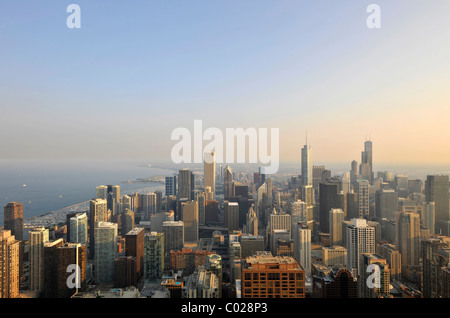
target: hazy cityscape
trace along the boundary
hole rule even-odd
[[[423,1],[298,1],[284,0],[143,2],[112,0],[107,3],[78,0],[70,4],[55,0],[40,2],[26,0],[27,6],[14,2],[0,4],[1,71],[0,101],[0,298],[21,302],[57,299],[73,304],[88,299],[143,299],[181,313],[273,313],[280,308],[269,306],[273,300],[295,305],[346,299],[369,300],[384,304],[401,299],[412,299],[416,302],[450,298],[450,105],[450,43],[450,4],[447,0]]]
[[[2,298],[165,298],[169,299],[218,298],[450,298],[450,234],[449,175],[429,175],[423,180],[392,172],[373,170],[373,141],[365,140],[359,160],[350,161],[348,171],[336,174],[325,166],[314,166],[312,145],[306,143],[301,149],[298,174],[282,173],[267,175],[249,168],[234,171],[229,164],[216,163],[215,152],[206,153],[203,167],[183,168],[171,175],[125,181],[125,183],[160,181],[162,188],[152,192],[121,194],[121,185],[97,185],[94,191],[96,196],[72,206],[28,219],[23,220],[23,205],[19,202],[9,202],[4,208],[4,226],[2,230],[3,264],[10,264],[3,280]]]

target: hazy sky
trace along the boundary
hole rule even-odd
[[[446,0],[301,1],[297,0],[196,0],[148,1],[52,0],[40,1],[0,1],[0,158],[142,158],[170,160],[170,151],[175,142],[170,140],[171,131],[178,127],[193,128],[194,119],[202,119],[204,127],[252,127],[279,128],[281,161],[300,161],[300,150],[304,143],[307,130],[315,163],[359,161],[365,138],[369,133],[374,144],[374,162],[426,164],[446,164],[450,157],[450,2]],[[66,8],[71,2],[81,6],[81,29],[68,29]],[[381,29],[368,29],[366,6],[376,2],[381,8]]]

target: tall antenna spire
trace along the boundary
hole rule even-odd
[[[308,145],[308,134],[306,130],[306,145]]]

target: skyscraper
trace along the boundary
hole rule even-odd
[[[30,273],[29,277],[30,285],[30,290],[39,292],[43,290],[44,286],[44,244],[49,241],[49,230],[43,227],[39,227],[34,229],[29,232],[29,251]]]
[[[352,273],[353,277],[358,277],[361,269],[360,264],[360,255],[363,253],[375,253],[375,228],[371,227],[367,224],[367,220],[361,218],[357,219],[352,219],[352,224],[346,228],[347,256],[347,267]]]
[[[184,221],[164,221],[163,224],[163,231],[165,239],[164,240],[165,245],[164,248],[166,254],[173,250],[181,250],[184,246]]]
[[[118,212],[117,206],[120,199],[120,186],[116,185],[108,185],[107,188],[107,209],[111,211],[111,217],[115,217]]]
[[[0,230],[0,298],[15,298],[19,296],[20,278],[20,271],[19,269],[20,263],[19,259],[20,255],[20,242],[16,240],[14,235],[11,234],[11,230]]]
[[[224,204],[224,219],[225,227],[228,228],[228,229],[230,233],[235,230],[239,230],[239,205],[237,202],[233,202],[225,201]]]
[[[95,259],[94,263],[95,267],[95,277],[97,282],[114,282],[114,261],[117,255],[117,241],[118,229],[117,224],[108,222],[98,222],[95,227]]]
[[[402,266],[415,266],[419,265],[420,233],[420,215],[416,213],[412,213],[398,212],[396,215],[396,245],[401,255],[402,261]]]
[[[425,187],[425,198],[426,202],[435,202],[435,218],[436,226],[441,222],[445,222],[450,220],[449,201],[449,175],[428,175],[426,180]]]
[[[225,200],[226,198],[234,196],[233,181],[233,173],[229,165],[227,165],[224,172],[224,194]]]
[[[97,223],[102,222],[108,222],[107,203],[107,199],[94,199],[90,200],[89,223],[89,249],[88,254],[90,259],[94,259],[95,255],[95,228]]]
[[[319,228],[321,232],[325,233],[329,233],[330,226],[329,215],[330,210],[339,208],[344,209],[343,197],[339,195],[339,182],[326,182],[324,183],[320,183],[319,188]]]
[[[355,191],[357,194],[358,206],[359,214],[359,218],[369,218],[370,216],[370,212],[369,208],[370,204],[370,192],[369,187],[370,189],[369,181],[361,179],[360,179],[356,181],[355,186]]]
[[[69,219],[70,225],[70,233],[68,233],[68,242],[75,243],[79,243],[85,245],[89,244],[88,243],[88,219],[86,213],[79,213]]]
[[[395,213],[398,209],[398,193],[392,190],[381,189],[376,191],[375,198],[375,208],[376,212],[375,214],[376,218],[380,220],[384,218],[388,219],[392,219],[395,217]]]
[[[197,201],[189,201],[182,204],[182,220],[184,223],[184,242],[197,242],[199,238],[199,233],[198,228],[199,224],[198,205]]]
[[[372,141],[368,140],[366,140],[364,144],[364,150],[361,154],[360,174],[363,179],[367,180],[371,185],[373,182],[373,163],[372,158],[373,152]]]
[[[302,184],[305,185],[313,185],[313,180],[312,159],[312,152],[311,148],[306,139],[306,143],[304,146],[301,151],[301,164]]]
[[[125,249],[125,255],[128,256],[135,257],[136,261],[136,271],[135,269],[136,276],[134,280],[137,283],[139,283],[144,273],[144,240],[145,232],[144,228],[135,227],[126,234],[125,239],[126,248]]]
[[[177,176],[166,176],[165,179],[165,195],[168,196],[172,195],[176,196],[177,194]]]
[[[164,243],[165,237],[163,233],[152,232],[145,234],[144,240],[144,278],[148,280],[154,280],[161,279],[163,275],[164,267]]]
[[[307,227],[305,223],[298,222],[293,234],[294,248],[294,257],[300,265],[301,265],[305,272],[305,277],[311,277],[311,230]]]
[[[194,199],[194,195],[195,179],[194,174],[188,169],[181,169],[183,170],[179,170],[178,181],[178,199],[185,199],[192,200]]]
[[[155,193],[151,192],[149,192],[141,195],[142,201],[143,216],[143,220],[148,221],[150,220],[151,216],[151,215],[156,213],[157,203],[157,197]]]
[[[23,239],[23,205],[18,202],[9,202],[4,208],[4,230],[11,230],[11,235],[15,236],[15,240],[22,241]]]
[[[331,209],[329,212],[329,222],[330,244],[331,246],[338,245],[342,245],[343,241],[343,237],[342,228],[343,228],[342,223],[344,220],[344,212],[340,209]]]
[[[205,153],[204,164],[204,188],[210,187],[214,199],[215,193],[215,178],[216,174],[215,159],[215,152],[211,151],[212,152]]]

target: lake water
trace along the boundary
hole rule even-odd
[[[3,208],[8,202],[17,201],[24,205],[24,219],[40,215],[85,201],[95,197],[96,186],[112,184],[121,186],[121,195],[136,192],[148,192],[164,189],[164,184],[155,182],[149,183],[124,183],[124,181],[155,176],[173,175],[176,171],[164,168],[148,167],[148,162],[130,161],[115,161],[107,162],[103,161],[57,160],[50,161],[36,160],[0,160],[0,226],[4,225]]]

